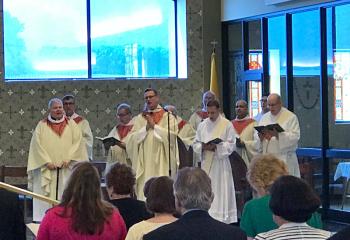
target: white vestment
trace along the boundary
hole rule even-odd
[[[300,129],[298,120],[297,116],[286,108],[282,107],[280,111],[277,115],[272,115],[270,111],[263,115],[258,125],[263,126],[270,124],[278,123],[284,130],[284,132],[278,133],[278,138],[272,137],[270,141],[266,140],[260,141],[256,131],[255,137],[259,146],[260,152],[264,154],[269,153],[274,155],[278,158],[286,162],[288,166],[289,173],[295,176],[300,177],[300,173],[296,150],[298,146],[298,142],[300,137]]]
[[[50,170],[46,168],[46,163],[52,163],[59,166],[65,161],[70,161],[70,164],[68,168],[63,168],[59,170],[58,195],[57,193],[58,200],[60,200],[65,184],[69,177],[75,161],[87,161],[88,157],[86,147],[84,143],[80,129],[74,121],[66,119],[67,123],[61,135],[58,135],[48,124],[46,118],[38,123],[31,140],[29,153],[27,170],[29,178],[29,185],[35,193],[41,194],[56,200],[57,170]],[[47,209],[53,207],[49,204],[39,200],[33,199],[33,221],[41,221]]]
[[[136,174],[136,189],[137,199],[144,200],[143,188],[146,181],[152,177],[165,176],[169,176],[169,163],[171,170],[171,175],[175,176],[177,170],[178,162],[177,135],[178,130],[177,121],[171,113],[164,112],[164,113],[159,122],[155,124],[154,129],[146,129],[147,122],[145,118],[140,114],[134,118],[134,126],[130,134],[130,138],[126,144],[126,151],[132,162],[132,167]],[[157,112],[164,111],[159,105],[153,112]],[[170,135],[170,143],[168,139],[168,132]],[[169,130],[168,127],[168,115],[169,117]],[[170,147],[170,153],[169,150],[169,145]],[[170,164],[169,161],[169,156],[170,158]]]
[[[244,143],[245,147],[241,148],[237,147],[236,151],[242,158],[246,164],[247,168],[248,167],[251,160],[254,156],[258,154],[257,143],[255,138],[254,137],[255,130],[254,127],[257,124],[256,121],[253,121],[247,125],[240,133],[234,128],[237,135]],[[242,120],[238,119],[233,120],[232,122],[237,121],[243,121],[249,119],[249,117],[247,117],[243,119]]]
[[[132,166],[131,160],[129,156],[127,154],[126,149],[119,147],[121,146],[116,145],[115,146],[111,146],[108,152],[107,159],[107,161],[105,173],[107,173],[112,165],[117,162],[126,164],[130,166]],[[128,140],[130,135],[131,130],[122,140],[118,133],[117,126],[110,131],[110,132],[107,137],[114,137],[120,141],[126,143],[127,143]],[[132,120],[127,124],[124,126],[128,126],[132,127],[133,125],[133,120]]]
[[[83,141],[85,142],[87,151],[88,152],[89,160],[93,160],[93,136],[89,123],[86,119],[75,113],[69,118],[74,119],[80,128],[82,132]]]
[[[209,213],[213,218],[226,223],[230,223],[237,222],[237,213],[235,191],[232,173],[232,170],[229,159],[230,154],[235,150],[235,132],[231,122],[221,116],[219,116],[214,123],[208,118],[198,125],[195,142],[193,148],[195,152],[201,155],[202,167],[208,174],[211,179],[212,187],[214,195],[214,199],[210,209],[209,208]],[[214,139],[219,138],[223,140],[223,142],[218,144],[215,152],[202,150],[202,144]]]
[[[185,145],[188,151],[189,147],[193,144],[195,138],[196,132],[192,126],[191,124],[185,122],[181,117],[177,116],[178,126],[178,136],[182,141]]]

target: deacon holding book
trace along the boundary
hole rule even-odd
[[[229,157],[235,149],[235,141],[236,135],[231,122],[220,115],[220,106],[218,100],[212,100],[207,103],[208,118],[199,124],[196,135],[195,141],[193,148],[195,152],[201,155],[201,168],[207,173],[211,179],[214,196],[213,202],[209,210],[209,214],[214,218],[225,223],[232,223],[237,222],[237,212],[235,195],[235,191],[232,173]]]
[[[272,128],[272,130],[266,129],[260,132],[256,132],[255,137],[258,140],[260,152],[264,154],[269,153],[274,155],[278,158],[285,161],[287,163],[289,172],[290,174],[295,176],[300,177],[300,173],[298,161],[297,157],[296,152],[297,147],[300,136],[300,129],[298,120],[297,116],[286,108],[282,107],[282,103],[281,98],[278,94],[270,94],[267,101],[270,111],[263,115],[258,125],[263,126],[274,124],[278,124],[282,129]]]
[[[89,159],[92,160],[93,158],[92,147],[93,149],[93,135],[88,121],[84,118],[76,113],[76,108],[75,97],[72,95],[67,95],[62,98],[63,106],[65,113],[68,118],[73,120],[77,123],[80,128],[82,132],[83,141],[85,141],[86,146],[88,153]]]
[[[130,133],[133,127],[132,114],[130,104],[122,103],[117,106],[116,110],[116,114],[117,124],[110,132],[106,138],[110,137],[120,141],[116,141],[115,140],[113,144],[105,143],[110,146],[105,146],[108,152],[107,158],[106,173],[112,164],[113,165],[116,162],[124,163],[130,166],[132,165],[131,160],[126,152],[126,143],[129,139]]]
[[[44,195],[50,198],[60,200],[66,182],[71,174],[71,170],[75,162],[80,161],[88,161],[88,156],[85,143],[82,138],[81,130],[74,120],[68,119],[64,114],[62,100],[55,98],[50,100],[48,105],[49,111],[49,116],[39,122],[33,134],[30,145],[27,169],[29,181],[28,186],[36,193]],[[33,221],[40,222],[45,214],[46,210],[52,207],[50,204],[39,200],[33,199]]]
[[[257,144],[254,138],[254,126],[256,126],[256,121],[248,116],[248,103],[244,100],[238,100],[235,106],[236,118],[232,122],[234,128],[238,136],[237,137],[236,142],[237,152],[241,157],[244,161],[248,168],[250,161],[257,153]]]
[[[130,138],[126,146],[127,153],[132,161],[132,167],[136,174],[136,189],[137,199],[144,200],[143,188],[145,183],[149,178],[157,176],[175,176],[178,162],[177,137],[178,128],[177,125],[177,121],[173,115],[165,110],[159,105],[160,99],[157,90],[148,87],[144,92],[145,107],[144,111],[134,118],[134,127],[132,128]]]

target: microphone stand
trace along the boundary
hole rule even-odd
[[[57,166],[56,171],[56,198],[54,199],[58,200],[58,190],[59,186],[58,188],[59,184],[59,169]]]
[[[169,150],[168,154],[169,160],[168,158],[169,163],[168,161],[169,167],[169,177],[171,177],[171,155],[170,157],[171,153],[170,138],[170,114],[168,110],[167,112],[168,116],[167,114],[168,126],[167,128],[168,132],[168,152]]]

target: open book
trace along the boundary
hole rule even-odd
[[[121,143],[121,141],[114,137],[106,136],[108,137],[94,137],[97,139],[102,141],[104,145],[112,146],[116,145],[120,145]]]
[[[273,124],[271,124],[263,126],[255,126],[254,128],[260,133],[261,133],[266,130],[270,130],[273,131],[274,129],[278,132],[284,132],[284,129],[277,123]]]
[[[219,138],[215,138],[215,139],[209,141],[204,144],[218,144],[222,142],[223,140]]]

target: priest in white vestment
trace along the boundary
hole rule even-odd
[[[93,146],[93,136],[89,123],[86,119],[79,115],[74,111],[76,110],[75,97],[72,95],[67,95],[62,98],[63,106],[65,113],[68,118],[73,120],[77,123],[80,128],[82,133],[83,141],[85,142],[88,153],[89,159],[93,161],[93,150],[92,152]]]
[[[86,147],[82,138],[81,130],[73,120],[69,120],[64,114],[63,105],[60,99],[55,98],[50,100],[49,105],[49,116],[39,122],[33,134],[30,145],[28,160],[27,170],[29,178],[29,187],[36,193],[44,195],[50,198],[60,200],[65,184],[69,177],[75,161],[88,161],[88,156]],[[33,199],[33,221],[41,221],[47,209],[53,207],[45,202]],[[58,178],[58,187],[57,185]]]
[[[117,106],[116,120],[117,118],[117,124],[110,132],[107,137],[113,137],[120,141],[121,143],[110,147],[108,153],[107,157],[106,172],[107,173],[109,169],[114,163],[118,162],[126,164],[129,166],[133,166],[130,158],[127,154],[126,149],[126,143],[129,139],[130,133],[133,127],[133,122],[130,104],[122,103]]]
[[[261,110],[254,118],[257,123],[261,120],[262,116],[268,112],[269,110],[267,104],[267,96],[262,96],[260,100],[260,104]]]
[[[196,135],[195,142],[193,146],[194,151],[201,155],[202,169],[210,176],[212,183],[212,187],[214,195],[214,199],[210,209],[209,210],[209,214],[214,218],[225,223],[232,223],[237,222],[237,213],[235,191],[231,167],[229,159],[230,154],[235,150],[235,139],[236,135],[231,122],[225,118],[221,116],[219,103],[216,99],[208,102],[207,109],[209,117],[199,124]],[[219,137],[223,141],[217,144],[209,143],[208,142]]]
[[[147,88],[144,93],[145,105],[144,112],[134,118],[134,126],[131,131],[129,140],[126,145],[127,154],[129,155],[132,161],[132,167],[136,174],[136,190],[137,198],[144,201],[143,188],[145,183],[149,178],[157,176],[175,176],[178,164],[177,135],[178,130],[176,118],[170,113],[165,111],[159,104],[160,99],[156,89]]]
[[[248,168],[250,161],[258,152],[257,146],[257,142],[254,137],[255,130],[253,126],[256,126],[256,121],[248,116],[248,103],[244,100],[238,100],[235,106],[236,118],[232,122],[235,131],[237,135],[238,140],[236,141],[237,153],[241,156],[245,163]]]
[[[297,116],[286,108],[282,107],[282,103],[281,98],[278,94],[270,94],[267,101],[268,106],[270,111],[263,115],[258,125],[261,126],[277,123],[285,130],[279,133],[275,129],[274,131],[268,130],[261,134],[256,132],[255,137],[258,140],[260,152],[264,154],[269,153],[274,155],[287,163],[289,172],[290,174],[295,176],[300,177],[300,171],[297,157],[296,150],[298,146],[298,142],[300,137],[300,129],[298,120]]]

